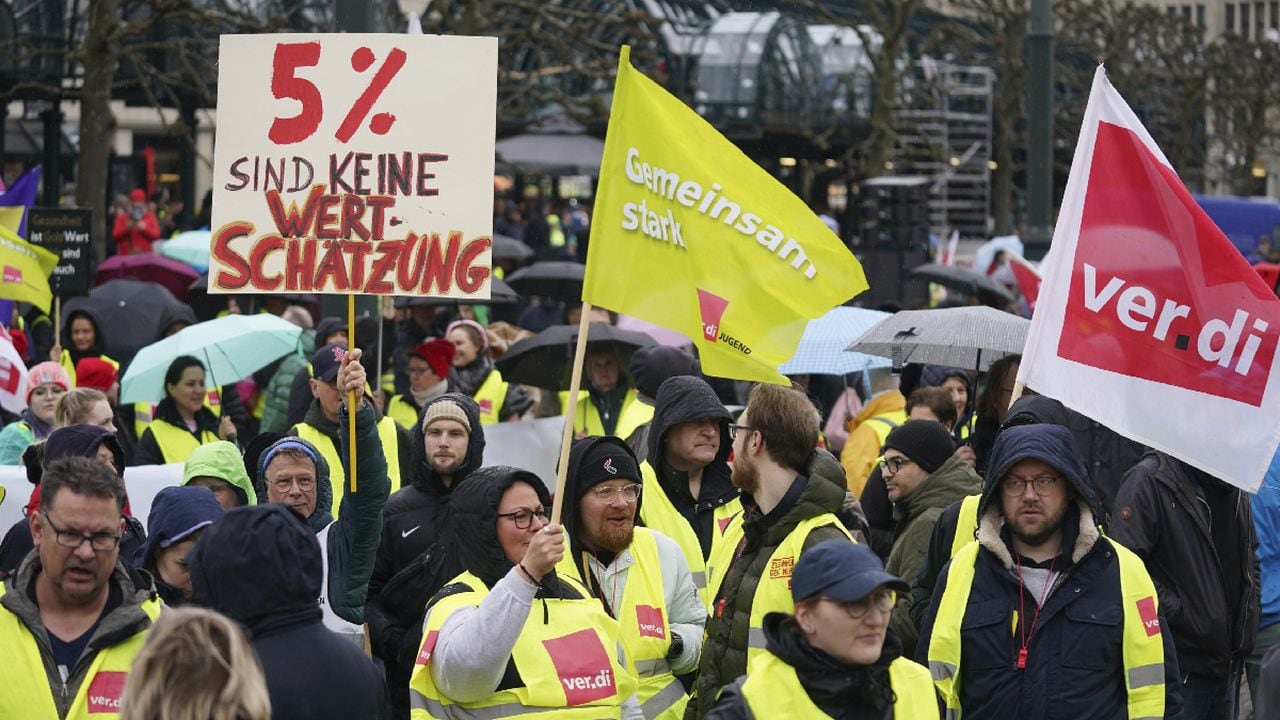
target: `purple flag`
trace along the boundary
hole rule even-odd
[[[41,182],[41,169],[39,165],[31,168],[11,184],[7,190],[0,194],[0,206],[10,207],[23,206],[29,208],[36,204]],[[25,239],[27,235],[27,219],[25,213],[17,233]]]

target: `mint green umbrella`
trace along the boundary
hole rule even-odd
[[[157,243],[159,255],[191,265],[198,272],[206,272],[210,263],[210,251],[211,233],[207,230],[197,230],[182,233],[161,243]]]
[[[190,355],[200,360],[206,369],[206,386],[217,387],[237,382],[284,356],[297,351],[301,328],[276,316],[263,313],[248,316],[230,315],[190,326],[169,337],[142,348],[130,364],[121,382],[121,403],[157,402],[165,397],[164,377],[172,361],[181,355]]]

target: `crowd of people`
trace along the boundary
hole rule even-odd
[[[302,328],[298,350],[235,384],[212,388],[199,358],[173,358],[160,403],[119,403],[120,362],[106,354],[102,325],[90,309],[69,313],[59,339],[29,323],[27,408],[0,431],[0,464],[21,466],[34,489],[0,546],[0,657],[6,658],[0,717],[240,718],[708,718],[1171,718],[1235,720],[1245,670],[1254,718],[1280,705],[1280,653],[1265,657],[1280,638],[1279,502],[1267,482],[1258,497],[1124,438],[1032,390],[1012,403],[1019,358],[1009,356],[984,371],[910,364],[900,373],[874,369],[844,377],[796,375],[790,388],[705,377],[692,348],[589,345],[579,395],[507,381],[494,363],[512,344],[552,324],[577,321],[571,309],[544,297],[522,307],[446,306],[419,298],[402,301],[352,327],[287,297],[267,296],[261,306]],[[575,433],[560,497],[530,469],[486,462],[486,429],[564,413],[573,407]],[[130,509],[126,467],[180,464],[180,480],[153,497],[145,527]],[[162,319],[161,338],[198,322],[194,311],[179,308]],[[597,309],[591,322],[614,323],[617,316]]]

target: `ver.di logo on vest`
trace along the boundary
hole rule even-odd
[[[99,671],[94,677],[87,691],[87,710],[89,714],[100,713],[118,713],[120,709],[120,703],[127,676],[127,672],[111,671]]]
[[[666,639],[662,608],[643,605],[637,605],[635,609],[639,635],[643,637],[650,637],[660,639]]]
[[[595,631],[590,629],[584,629],[564,636],[546,640],[542,643],[551,660],[566,696],[566,705],[571,706],[582,705],[608,698],[615,694],[615,682],[609,657]]]

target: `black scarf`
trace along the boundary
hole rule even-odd
[[[769,613],[764,621],[768,650],[795,669],[801,685],[812,702],[828,715],[839,720],[882,720],[892,717],[895,698],[888,675],[888,665],[902,655],[901,643],[892,632],[887,632],[880,657],[872,665],[855,665],[846,663],[811,645],[801,631],[793,615],[782,613]]]

